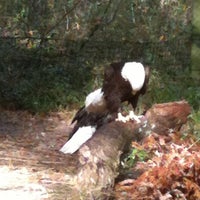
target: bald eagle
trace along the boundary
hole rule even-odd
[[[78,150],[82,144],[92,137],[96,130],[102,125],[109,122],[114,118],[116,118],[117,114],[122,102],[126,101],[131,104],[134,110],[136,108],[139,96],[145,94],[149,78],[149,67],[144,67],[141,63],[135,62],[121,62],[119,63],[113,63],[109,66],[105,68],[104,74],[103,87],[96,90],[91,93],[86,97],[85,104],[76,114],[72,121],[72,123],[76,122],[75,126],[71,133],[67,142],[60,150],[62,152],[71,154]],[[131,116],[133,119],[137,119],[133,113]]]
[[[110,113],[114,114],[116,116],[121,105],[121,103],[126,101],[132,105],[134,111],[136,109],[138,101],[140,95],[144,95],[146,93],[147,87],[149,80],[150,71],[149,67],[144,67],[141,63],[137,62],[121,62],[119,63],[114,63],[110,64],[110,66],[105,69],[104,76],[103,89],[102,89],[104,96],[105,101]],[[132,115],[134,119],[137,119],[135,115]]]

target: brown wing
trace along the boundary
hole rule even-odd
[[[105,68],[103,86],[102,91],[104,92],[104,96],[106,101],[107,107],[107,108],[110,112],[111,113],[116,113],[120,107],[122,102],[126,101],[132,96],[131,92],[132,92],[131,86],[128,81],[125,81],[121,75],[121,71],[125,63],[124,62],[120,62],[118,63],[113,63],[109,66]]]
[[[80,108],[76,113],[74,117],[71,122],[72,125],[75,121],[79,121],[83,116],[87,115],[87,113],[85,109],[85,106],[84,106]]]

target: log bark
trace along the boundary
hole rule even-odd
[[[187,123],[187,118],[191,111],[189,104],[185,101],[178,101],[180,102],[175,102],[160,104],[155,104],[147,111],[140,124],[133,122],[121,123],[123,122],[112,122],[103,126],[97,130],[94,136],[85,144],[81,148],[76,154],[79,161],[79,166],[77,169],[77,173],[74,177],[77,187],[77,191],[82,195],[81,199],[101,199],[103,200],[110,199],[112,195],[112,189],[114,185],[115,179],[118,175],[118,171],[119,167],[120,157],[124,151],[128,148],[132,140],[140,141],[153,132],[155,132],[158,134],[167,134],[173,130],[179,130],[183,124]]]

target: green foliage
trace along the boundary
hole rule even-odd
[[[32,52],[32,50],[13,50],[13,52],[9,51],[9,55],[4,49],[0,49],[4,54],[0,62],[1,66],[0,71],[0,87],[1,105],[9,107],[28,109],[35,112],[40,111],[47,111],[56,109],[61,106],[65,107],[73,103],[78,103],[82,101],[82,97],[85,96],[85,92],[88,85],[90,84],[91,76],[90,70],[85,63],[78,61],[78,58],[70,64],[65,58],[61,57],[50,59],[52,53],[40,52]],[[34,57],[30,56],[34,53]]]
[[[123,166],[124,168],[128,168],[133,167],[134,164],[138,161],[144,161],[148,159],[149,157],[148,153],[144,150],[136,149],[138,148],[134,148],[130,151],[132,152],[125,158],[123,162]]]
[[[187,100],[192,106],[194,109],[198,110],[199,108],[199,101],[200,95],[199,90],[199,86],[198,82],[197,82],[188,75],[190,73],[186,70],[184,71],[183,72],[181,68],[170,67],[172,68],[164,69],[152,69],[151,74],[148,92],[146,99],[149,101],[144,103],[147,103],[145,104],[162,103],[172,101],[177,101],[183,99]]]
[[[1,39],[0,44],[0,101],[2,105],[10,106],[37,111],[46,111],[60,107],[65,107],[72,103],[80,103],[88,91],[101,85],[102,77],[102,68],[108,63],[121,60],[142,60],[153,67],[154,72],[158,73],[162,82],[154,80],[150,89],[151,99],[148,103],[153,102],[159,102],[176,99],[182,96],[187,98],[196,105],[197,98],[195,95],[197,88],[192,85],[187,93],[185,90],[183,96],[177,88],[183,89],[178,80],[173,80],[170,74],[165,77],[163,71],[168,71],[173,74],[180,69],[183,71],[189,66],[191,25],[190,26],[191,16],[191,1],[155,1],[157,2],[143,0],[129,1],[88,1],[75,0],[65,1],[55,1],[39,0],[22,1],[0,0],[2,5],[0,8],[1,13],[0,30]],[[154,79],[158,76],[155,74]]]
[[[194,109],[189,118],[191,122],[191,127],[193,134],[195,134],[199,139],[200,137],[200,109],[195,111]]]

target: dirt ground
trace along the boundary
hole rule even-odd
[[[68,198],[63,198],[67,192],[67,186],[62,190],[61,188],[59,195],[55,189],[62,185],[67,185],[72,181],[67,174],[72,173],[74,169],[69,166],[76,166],[75,160],[71,155],[71,159],[66,159],[69,155],[62,154],[59,150],[66,141],[69,132],[71,128],[69,125],[74,111],[66,112],[58,112],[47,115],[31,115],[30,113],[23,111],[9,111],[0,109],[0,178],[0,195],[1,199],[17,199],[21,200],[26,199],[32,200],[45,199],[70,199]]]
[[[65,155],[58,151],[65,143],[72,127],[69,125],[76,110],[68,111],[56,112],[48,114],[33,115],[24,111],[11,111],[0,109],[0,199],[13,200],[72,200],[85,199],[77,188],[76,179],[75,175],[79,166],[79,162],[76,155]],[[139,162],[131,169],[133,172],[143,168],[144,172],[136,179],[128,179],[116,184],[115,189],[115,193],[116,199],[138,199],[141,197],[147,199],[176,199],[182,195],[183,199],[200,199],[200,190],[199,186],[200,180],[200,158],[199,153],[200,147],[199,140],[196,139],[193,134],[189,134],[191,130],[189,123],[178,132],[170,132],[169,136],[152,134],[144,140],[142,145],[132,141],[132,146],[138,149],[143,149],[153,155],[145,162]],[[146,190],[144,187],[144,181],[145,183]]]

